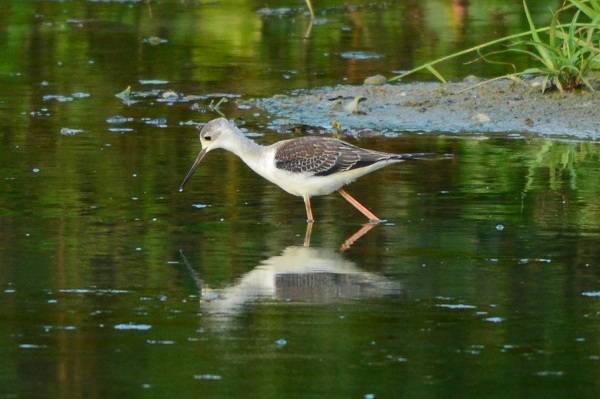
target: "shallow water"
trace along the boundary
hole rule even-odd
[[[599,150],[595,142],[562,142],[529,135],[459,135],[356,132],[346,139],[360,146],[393,152],[438,152],[452,157],[389,166],[349,186],[347,190],[386,222],[364,231],[365,218],[336,194],[312,200],[316,221],[307,248],[304,203],[262,180],[231,154],[211,152],[181,194],[177,190],[199,149],[196,130],[187,122],[205,122],[220,115],[209,104],[230,97],[219,109],[266,145],[295,133],[270,131],[270,117],[261,110],[240,108],[235,100],[281,93],[291,89],[360,81],[373,73],[386,73],[495,34],[519,30],[519,2],[472,2],[466,17],[456,20],[456,10],[442,2],[388,3],[349,9],[334,1],[315,3],[318,18],[307,40],[302,39],[309,25],[301,2],[273,2],[272,8],[293,7],[279,16],[257,14],[264,2],[16,2],[0,11],[0,84],[0,248],[0,397],[354,397],[358,398],[425,397],[597,397],[599,389],[600,259]],[[342,55],[357,51],[385,55],[352,62]],[[133,94],[127,99],[115,97],[129,85]],[[168,41],[156,46],[146,41],[155,36]],[[464,70],[449,68],[446,73],[460,77]],[[177,101],[164,94],[168,89],[178,93]],[[401,51],[391,51],[395,43],[405,44]],[[396,27],[399,16],[410,25]],[[411,41],[415,34],[427,47]]]

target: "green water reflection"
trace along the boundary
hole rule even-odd
[[[88,2],[4,1],[0,11],[0,282],[0,397],[341,397],[345,398],[450,397],[598,397],[599,355],[600,168],[599,147],[595,142],[564,142],[526,135],[473,136],[401,134],[394,137],[347,137],[360,146],[394,152],[434,151],[452,158],[391,166],[350,185],[348,191],[388,222],[374,227],[342,253],[338,248],[364,225],[363,217],[337,195],[313,199],[316,220],[309,249],[302,247],[306,231],[304,204],[256,176],[231,154],[215,152],[206,158],[183,194],[176,191],[198,151],[197,132],[187,121],[203,122],[218,116],[208,105],[219,96],[172,103],[159,100],[166,89],[187,95],[238,94],[244,99],[318,85],[361,82],[365,76],[408,68],[427,58],[521,29],[520,2],[472,2],[463,14],[446,2],[357,3],[351,10],[332,0],[315,3],[317,15],[328,20],[314,25],[309,40],[303,40],[308,22],[301,2],[271,2],[270,7],[294,7],[283,16],[261,16],[256,12],[265,2]],[[222,108],[228,117],[240,117],[263,144],[292,136],[268,131],[269,118],[261,110],[240,108],[234,96]],[[350,50],[386,55],[382,58],[356,62],[338,56]],[[114,96],[130,85],[139,96],[129,105]],[[143,41],[155,35],[169,41],[157,47]],[[458,77],[464,72],[453,65],[445,72]],[[150,79],[167,80],[163,85],[141,84]],[[544,11],[549,2],[537,2],[532,8]],[[65,134],[64,128],[84,130],[76,135]],[[122,124],[106,121],[122,115]]]

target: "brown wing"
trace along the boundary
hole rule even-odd
[[[335,173],[363,167],[382,161],[395,158],[394,154],[386,154],[362,149],[337,139],[314,137],[305,137],[281,142],[277,150],[275,158],[276,168],[296,173],[311,173],[316,176],[326,176]]]

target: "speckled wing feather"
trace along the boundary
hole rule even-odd
[[[275,160],[276,167],[280,169],[295,173],[312,173],[316,176],[326,176],[335,173],[368,166],[381,161],[393,159],[400,160],[403,156],[399,156],[362,149],[336,139],[313,137],[305,137],[281,142],[281,144],[277,149]]]

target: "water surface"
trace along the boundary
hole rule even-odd
[[[265,145],[301,133],[270,131],[270,116],[259,109],[240,107],[237,100],[283,93],[293,89],[346,83],[357,84],[374,73],[389,75],[445,53],[525,28],[519,2],[472,2],[465,8],[438,1],[377,3],[357,1],[354,8],[335,1],[315,2],[318,19],[305,40],[309,22],[302,1],[266,4],[280,14],[258,12],[265,2],[94,2],[8,1],[0,12],[0,128],[2,143],[0,147],[0,396],[5,397],[341,397],[345,398],[450,397],[598,397],[599,327],[600,162],[596,142],[564,142],[526,135],[469,136],[396,132],[379,137],[359,132],[345,139],[360,146],[393,152],[433,151],[452,157],[391,166],[350,185],[347,190],[385,221],[339,251],[364,226],[365,218],[336,194],[312,200],[316,221],[308,248],[303,247],[307,227],[303,202],[256,176],[232,155],[217,151],[208,156],[181,194],[177,190],[199,149],[194,125],[219,116],[210,103],[229,98],[219,109]],[[456,63],[443,71],[451,77],[462,77],[465,67]],[[541,24],[549,2],[531,2]],[[115,96],[130,86],[133,94],[127,101]],[[477,74],[494,73],[486,65],[473,67]]]

